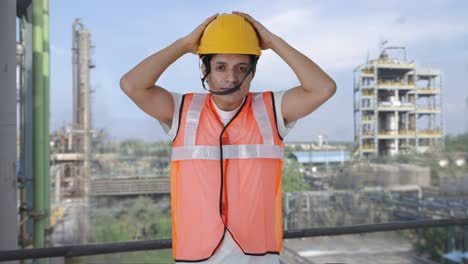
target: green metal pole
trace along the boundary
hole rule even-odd
[[[49,0],[43,0],[43,46],[43,70],[44,92],[43,96],[44,106],[44,150],[44,161],[45,195],[44,194],[45,211],[47,214],[46,223],[46,227],[48,226],[50,214],[50,192],[51,188],[50,179],[50,154],[49,121],[50,97],[49,93],[50,89],[50,58],[49,54],[50,50],[49,45]]]
[[[35,0],[33,3],[33,137],[34,145],[33,149],[34,153],[34,161],[33,159],[34,169],[34,225],[33,244],[34,248],[40,248],[44,247],[44,240],[45,220],[44,216],[45,212],[44,199],[44,170],[44,114],[44,102],[43,98],[44,94],[44,85],[42,67],[43,69],[43,59],[42,55],[43,51],[42,10],[42,0]]]
[[[16,57],[16,39],[15,35],[16,29],[16,0],[2,0],[0,3],[0,88],[1,92],[0,99],[0,251],[5,250],[11,250],[16,248],[18,244],[18,227],[17,216],[18,212],[17,195],[17,180],[15,170],[15,166],[17,158],[17,123],[16,82],[17,78],[16,71],[17,64]]]

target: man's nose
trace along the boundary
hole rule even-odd
[[[235,71],[236,70],[230,70],[226,71],[225,77],[226,81],[235,83],[236,82],[238,81],[237,75]]]

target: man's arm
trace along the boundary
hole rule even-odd
[[[185,53],[181,40],[177,40],[169,46],[145,59],[123,76],[120,80],[120,87],[131,100],[141,109],[149,115],[166,124],[170,127],[172,124],[172,119],[174,111],[172,96],[166,89],[155,85],[156,82],[167,67],[175,61]]]
[[[301,85],[287,90],[283,96],[281,107],[285,124],[299,119],[311,113],[336,93],[336,84],[323,70],[307,57],[292,47],[279,37],[274,37],[272,43],[272,50],[276,52],[291,68],[295,73],[298,78]]]
[[[233,12],[245,17],[254,26],[258,33],[260,38],[260,42],[262,49],[271,49],[281,57],[291,68],[299,79],[301,85],[287,90],[283,96],[281,108],[285,124],[295,121],[311,113],[332,96],[336,91],[336,84],[323,70],[307,57],[292,47],[282,39],[269,31],[260,23],[247,14],[239,12]]]
[[[217,15],[213,15],[207,19],[192,32],[185,37],[177,40],[167,47],[155,53],[141,62],[127,73],[120,79],[120,87],[131,100],[146,113],[171,127],[174,110],[174,103],[172,99],[172,95],[165,89],[155,84],[164,71],[174,62],[183,55],[189,52],[196,53],[199,41],[204,29]]]

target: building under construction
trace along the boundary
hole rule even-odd
[[[442,80],[440,71],[432,69],[418,69],[414,61],[407,61],[406,47],[387,47],[382,49],[381,53],[378,59],[369,60],[363,65],[357,67],[354,71],[354,123],[355,145],[354,155],[360,158],[375,157],[385,155],[395,155],[407,153],[424,153],[439,146],[442,136],[442,109],[441,100]]]

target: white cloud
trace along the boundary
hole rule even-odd
[[[450,93],[465,96],[466,78],[456,77],[466,72],[467,50],[462,48],[450,49],[450,40],[468,34],[468,21],[462,8],[453,8],[455,1],[423,2],[389,1],[385,3],[358,1],[348,4],[342,1],[312,2],[304,0],[278,1],[264,1],[260,0],[210,4],[211,9],[207,10],[208,2],[197,3],[198,12],[187,4],[181,7],[176,20],[167,20],[170,15],[161,8],[150,11],[155,17],[142,15],[140,9],[125,7],[123,2],[117,5],[130,11],[125,18],[125,22],[117,27],[109,27],[104,20],[95,20],[96,24],[89,22],[95,39],[97,68],[91,72],[91,81],[96,92],[93,96],[93,122],[99,126],[108,127],[112,134],[124,137],[129,132],[124,128],[143,127],[141,136],[151,138],[162,131],[157,125],[145,127],[139,121],[150,122],[145,114],[120,92],[118,81],[121,75],[145,57],[168,45],[178,37],[188,34],[201,20],[203,12],[208,16],[214,8],[220,11],[240,10],[251,14],[273,32],[313,60],[335,79],[339,85],[338,93],[315,113],[300,122],[288,139],[306,138],[312,129],[328,134],[332,138],[352,138],[352,70],[367,59],[367,53],[372,59],[378,55],[380,41],[388,39],[390,45],[407,45],[409,59],[416,59],[418,63],[426,61],[428,66],[445,70],[447,74],[444,84],[449,88],[444,96],[444,110],[452,130],[461,125],[454,121],[464,113],[458,102],[452,109],[447,102],[454,103]],[[71,117],[71,36],[67,35],[59,41],[51,41],[51,57],[54,61],[52,77],[54,81],[52,99],[56,102],[50,107],[57,124],[66,117]],[[288,65],[272,51],[265,51],[261,57],[253,87],[258,90],[269,90],[286,89],[298,84],[298,80]],[[181,92],[201,91],[197,58],[187,55],[175,62],[161,77],[158,83],[172,91]],[[425,58],[412,58],[413,50],[426,48],[428,43],[436,43],[442,50],[429,50]],[[82,9],[83,17],[92,17],[91,9]],[[168,2],[165,8],[177,6]],[[71,9],[64,9],[63,14],[69,13]],[[60,34],[50,35],[57,40]],[[54,26],[52,32],[60,27]],[[148,5],[145,10],[153,9]],[[420,10],[424,4],[425,11]]]
[[[267,28],[284,39],[291,45],[312,59],[327,71],[346,70],[351,70],[365,61],[369,53],[371,58],[376,57],[379,51],[379,43],[384,40],[388,40],[390,45],[400,45],[416,47],[425,45],[425,42],[436,41],[446,38],[455,37],[468,33],[468,27],[459,22],[448,19],[442,21],[434,19],[429,20],[419,19],[408,20],[394,13],[377,13],[373,12],[367,15],[335,17],[327,17],[312,9],[294,9],[285,11],[278,15],[259,19]],[[288,71],[288,67],[277,55],[267,51],[261,59],[262,74],[257,78],[265,78],[264,82],[275,83],[288,83],[294,80],[295,76]],[[272,76],[278,76],[280,80],[272,80]]]
[[[340,90],[334,98],[340,101],[330,100],[336,103],[326,111],[335,111],[346,114],[346,119],[341,113],[335,123],[326,118],[327,114],[320,110],[301,121],[289,138],[306,138],[309,132],[320,128],[332,138],[341,138],[352,139],[352,102],[345,102],[351,94],[351,90],[341,89],[352,86],[351,78],[349,83],[343,84],[344,78],[343,72],[349,72],[350,79],[355,67],[364,62],[369,55],[370,59],[377,57],[380,49],[379,43],[387,39],[390,46],[406,46],[408,50],[408,60],[415,60],[421,62],[421,58],[412,57],[414,49],[424,49],[430,43],[436,43],[445,50],[428,50],[424,59],[438,63],[428,66],[436,68],[458,64],[466,58],[466,51],[455,54],[446,48],[450,41],[468,35],[468,23],[460,21],[460,16],[433,16],[429,14],[404,17],[403,13],[396,10],[377,11],[373,10],[367,10],[367,14],[359,14],[351,13],[339,16],[308,7],[298,8],[294,6],[288,9],[283,6],[282,12],[276,12],[277,15],[256,18],[270,30],[281,37],[294,47],[313,60],[330,75],[339,73]],[[261,84],[260,89],[286,89],[298,84],[298,80],[287,64],[272,51],[264,51],[260,60],[254,87],[258,87],[257,83]],[[445,118],[457,116],[466,111],[463,104],[445,104]],[[441,56],[451,58],[443,62],[439,60]],[[451,131],[460,130],[451,127]]]

